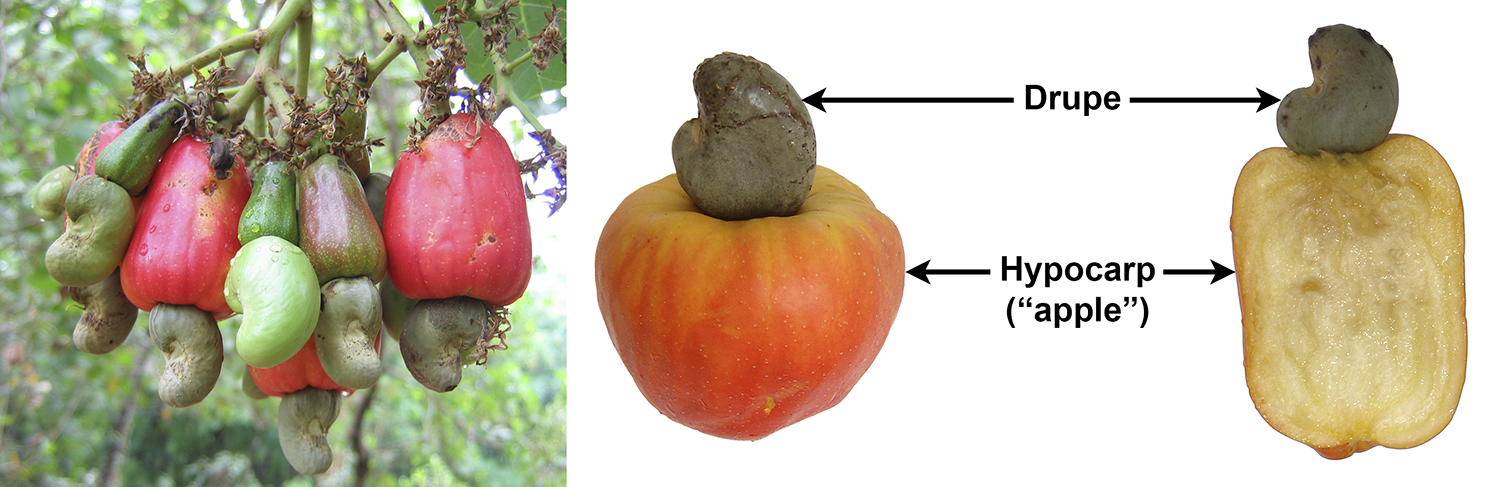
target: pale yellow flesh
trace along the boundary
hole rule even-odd
[[[1236,186],[1231,224],[1243,316],[1246,375],[1251,395],[1262,416],[1279,432],[1315,448],[1328,449],[1368,440],[1393,448],[1414,447],[1434,437],[1448,424],[1458,403],[1465,373],[1466,351],[1463,212],[1459,188],[1446,162],[1434,149],[1416,137],[1393,136],[1375,148],[1360,154],[1300,156],[1286,149],[1268,149],[1256,155],[1245,167]]]

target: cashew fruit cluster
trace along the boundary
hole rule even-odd
[[[100,355],[116,348],[128,338],[140,310],[149,313],[147,333],[164,358],[157,392],[172,407],[192,407],[211,393],[225,361],[225,338],[216,322],[240,314],[233,349],[247,366],[241,389],[252,398],[282,397],[278,424],[284,455],[301,474],[318,474],[330,467],[332,454],[325,437],[345,394],[374,386],[384,373],[380,353],[383,328],[402,340],[412,375],[430,388],[450,391],[461,379],[461,366],[494,330],[496,308],[514,302],[524,291],[531,269],[529,228],[518,167],[500,133],[470,114],[453,115],[418,149],[407,152],[394,176],[370,173],[365,157],[353,167],[337,154],[353,155],[348,149],[254,164],[254,178],[238,155],[182,126],[186,106],[168,99],[132,123],[106,122],[81,150],[76,165],[55,168],[27,196],[39,218],[64,217],[65,231],[47,252],[47,269],[85,309],[72,337],[79,350]],[[403,238],[387,239],[381,223],[395,222]],[[388,256],[388,240],[401,252]]]
[[[224,290],[232,306],[243,315],[235,347],[248,366],[245,392],[253,398],[282,397],[278,425],[283,453],[298,472],[311,475],[325,472],[333,456],[326,440],[327,429],[335,419],[342,394],[373,386],[381,376],[380,350],[381,304],[374,283],[384,275],[385,259],[382,241],[363,188],[352,170],[336,156],[325,155],[298,170],[283,162],[269,162],[259,170],[258,188],[239,224],[239,238],[246,242],[234,260]]]

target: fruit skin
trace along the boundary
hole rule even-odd
[[[1252,399],[1265,420],[1281,433],[1309,445],[1328,458],[1343,458],[1378,444],[1393,448],[1415,447],[1434,437],[1449,423],[1458,404],[1465,376],[1467,350],[1466,339],[1463,207],[1459,187],[1444,158],[1417,137],[1393,135],[1367,153],[1303,156],[1282,148],[1266,149],[1247,162],[1236,186],[1231,226],[1244,327],[1246,378]]]
[[[381,231],[368,206],[363,188],[350,168],[335,156],[324,155],[302,170],[298,179],[298,204],[302,239],[299,245],[307,254],[317,272],[319,283],[323,285],[336,278],[363,276],[377,282],[385,276],[387,256]]]
[[[103,123],[83,146],[75,163],[78,175],[95,174],[96,161],[100,152],[120,136],[128,126],[121,121],[115,120]]]
[[[904,286],[904,251],[898,229],[859,188],[827,168],[818,167],[811,195],[797,216],[726,222],[699,213],[672,175],[640,189],[625,199],[604,227],[596,254],[596,279],[601,312],[617,351],[646,399],[668,418],[713,436],[739,440],[755,440],[839,404],[875,359],[897,314]]]
[[[125,188],[133,196],[141,194],[152,180],[159,161],[178,136],[186,113],[186,106],[178,100],[168,99],[157,104],[123,131],[116,139],[101,150],[95,163],[95,173]]]
[[[216,180],[209,165],[206,141],[192,137],[183,137],[173,144],[163,156],[150,185],[150,190],[141,207],[129,249],[122,263],[122,286],[127,296],[140,309],[148,311],[157,303],[192,305],[211,312],[218,321],[233,314],[224,297],[224,282],[232,258],[239,249],[238,221],[250,194],[250,183],[242,163],[237,157],[228,179]]]
[[[252,241],[237,251],[232,259],[224,283],[223,294],[229,308],[244,315],[236,339],[235,349],[247,364],[254,367],[272,367],[290,359],[312,335],[318,321],[321,301],[315,272],[305,253],[293,244],[275,236],[265,236]]]
[[[300,229],[298,213],[298,199],[299,195],[296,174],[288,174],[288,161],[270,161],[257,169],[252,191],[239,222],[238,235],[240,243],[244,245],[261,236],[268,235],[276,236],[295,245],[300,245]]]
[[[529,282],[532,263],[530,229],[519,170],[504,138],[491,127],[462,112],[449,117],[422,143],[420,152],[404,151],[392,175],[385,199],[384,236],[392,282],[401,293],[413,299],[438,299],[459,296],[475,297],[492,306],[505,306],[520,298]]]
[[[45,262],[49,275],[64,285],[82,287],[93,285],[112,274],[126,253],[132,240],[132,232],[137,216],[128,194],[117,185],[94,175],[86,175],[74,182],[65,201],[70,221],[64,232],[46,251]]]
[[[354,389],[341,386],[330,378],[324,370],[318,358],[314,341],[310,337],[302,348],[291,358],[273,367],[267,368],[250,367],[250,374],[256,387],[269,396],[278,397],[310,387],[319,389],[334,390],[350,394]]]

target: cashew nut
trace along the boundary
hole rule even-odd
[[[126,340],[133,328],[139,311],[124,294],[120,282],[120,272],[117,268],[110,276],[95,284],[85,287],[74,287],[69,289],[72,299],[85,306],[85,311],[76,326],[73,335],[75,347],[84,352],[94,354],[105,354],[115,349]]]
[[[672,151],[679,182],[697,207],[707,214],[723,220],[742,220],[771,216],[790,216],[796,214],[809,194],[816,164],[816,146],[814,130],[806,107],[791,84],[769,66],[751,57],[725,52],[701,63],[695,71],[693,82],[698,102],[698,117],[685,122],[674,137]]]
[[[476,299],[467,297],[455,297],[438,300],[421,300],[412,311],[402,332],[400,343],[403,358],[408,369],[415,379],[429,389],[438,392],[452,391],[462,381],[462,368],[466,355],[475,348],[482,334],[488,310],[484,303]]]
[[[253,375],[247,366],[242,378],[241,384],[242,390],[246,396],[253,400],[268,399],[269,395],[262,391],[254,381]]]
[[[248,365],[260,368],[274,367],[295,355],[306,343],[316,327],[320,305],[317,278],[309,259],[301,249],[279,237],[268,235],[254,240],[242,247],[231,261],[224,288],[227,305],[232,309],[243,314],[235,345],[237,353]]]
[[[162,370],[158,389],[159,395],[163,402],[173,407],[184,408],[196,404],[205,398],[213,388],[219,375],[223,359],[222,337],[212,314],[190,305],[157,304],[149,314],[149,333],[157,348],[165,354],[166,362]]]
[[[382,322],[380,297],[375,284],[365,277],[334,279],[322,288],[322,309],[314,333],[318,358],[329,378],[341,386],[353,389],[366,389],[376,384],[382,372],[378,346]]]
[[[1382,142],[1393,125],[1398,106],[1398,84],[1392,56],[1367,31],[1342,24],[1320,28],[1309,39],[1309,54],[1314,80],[1311,86],[1294,90],[1281,100],[1277,115],[1277,129],[1286,146],[1299,154],[1314,155],[1320,150],[1335,153],[1357,153],[1367,151]]]
[[[332,463],[332,452],[327,440],[328,430],[338,415],[342,396],[336,391],[309,387],[283,395],[278,414],[279,442],[285,457],[298,472],[304,475],[316,475],[326,472]]]
[[[68,166],[59,166],[46,174],[27,194],[34,213],[43,220],[50,221],[61,215],[64,209],[67,194],[76,176],[74,169]]]
[[[66,199],[66,208],[71,224],[67,229],[46,251],[45,264],[50,275],[64,285],[82,287],[94,284],[109,276],[121,262],[133,234],[135,222],[135,208],[128,193],[120,186],[94,175],[85,175],[73,183]]]

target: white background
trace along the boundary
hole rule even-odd
[[[575,110],[570,233],[565,235],[569,281],[569,472],[572,485],[776,485],[1173,484],[1494,484],[1500,405],[1500,333],[1495,332],[1497,169],[1495,12],[1480,2],[1327,5],[1304,2],[1081,3],[1043,2],[574,2],[570,48],[570,109]],[[1130,105],[1084,117],[1081,112],[1023,110],[1024,85],[1040,84],[1051,90],[1112,90],[1130,96],[1254,96],[1257,86],[1279,97],[1311,82],[1305,39],[1318,27],[1339,22],[1366,29],[1393,54],[1400,78],[1401,105],[1394,132],[1420,135],[1447,158],[1462,188],[1467,218],[1469,361],[1463,399],[1449,428],[1427,444],[1406,451],[1378,448],[1335,463],[1275,431],[1258,415],[1245,388],[1239,307],[1233,278],[1208,286],[1206,277],[1159,276],[1141,289],[1125,283],[1084,283],[1038,291],[991,277],[938,276],[931,286],[908,278],[898,318],[878,359],[843,404],[756,442],[723,441],[679,425],[661,415],[640,395],[611,344],[597,307],[592,260],[600,229],[621,198],[673,171],[669,142],[680,123],[696,115],[690,76],[699,62],[723,50],[748,54],[772,65],[805,96],[826,87],[828,96],[1013,96],[1017,105],[828,105],[829,113],[814,112],[820,161],[862,187],[902,231],[908,268],[931,258],[935,268],[999,268],[1002,254],[1034,261],[1150,261],[1160,268],[1204,268],[1211,259],[1233,266],[1229,220],[1234,183],[1243,164],[1262,148],[1282,145],[1274,126],[1275,106],[1257,114],[1251,105]],[[1143,295],[1153,307],[1149,325],[1091,324],[1079,329],[1005,325],[1004,302],[1013,295],[1080,302]]]

